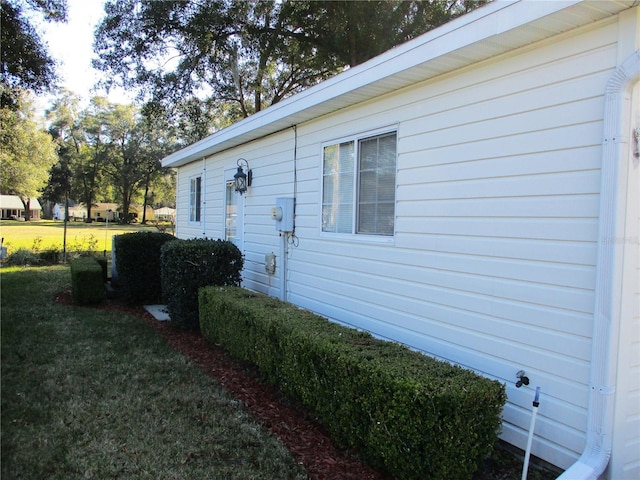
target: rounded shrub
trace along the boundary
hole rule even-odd
[[[38,256],[41,261],[47,264],[54,264],[58,263],[60,258],[61,252],[56,248],[51,248],[37,253]]]
[[[28,266],[37,265],[42,262],[39,256],[35,253],[30,250],[21,248],[10,254],[6,259],[4,263],[9,266]]]
[[[241,281],[241,273],[243,266],[243,257],[239,249],[231,241],[204,239],[190,239],[168,243],[162,246],[161,259],[162,296],[166,304],[172,322],[184,329],[194,331],[199,329],[198,304],[198,288],[206,286],[239,286]]]
[[[116,269],[118,274],[118,282],[124,297],[129,303],[158,303],[161,298],[161,273],[160,264],[161,248],[164,244],[177,240],[172,235],[158,232],[137,232],[115,236]]]

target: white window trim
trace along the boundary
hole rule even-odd
[[[322,142],[320,146],[320,159],[319,218],[318,233],[320,238],[340,241],[357,242],[375,244],[394,244],[396,240],[397,213],[398,163],[398,152],[399,128],[398,123],[394,125],[383,127],[339,137]],[[358,195],[357,191],[358,173],[358,157],[359,153],[358,142],[366,138],[380,136],[392,133],[396,133],[396,178],[395,189],[396,193],[394,207],[394,230],[392,235],[383,235],[356,233],[357,223],[357,205]],[[324,186],[324,151],[325,147],[351,141],[354,142],[355,148],[354,185],[355,199],[353,215],[353,233],[342,233],[326,232],[322,230],[322,221]]]
[[[203,207],[204,201],[204,176],[201,172],[200,174],[193,175],[189,177],[188,186],[189,184],[188,204],[187,217],[189,225],[202,225],[204,211]],[[192,220],[191,216],[192,204],[192,199],[191,197],[192,193],[191,189],[192,181],[200,177],[200,220]]]

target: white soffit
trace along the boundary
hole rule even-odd
[[[410,85],[472,64],[608,17],[638,4],[638,0],[497,0],[344,72],[211,135],[164,158],[161,164],[165,167],[178,167],[296,125]]]

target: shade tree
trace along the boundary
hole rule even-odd
[[[16,100],[16,108],[0,108],[0,166],[0,192],[4,194],[16,195],[20,197],[26,212],[30,211],[30,198],[37,197],[46,186],[48,178],[48,171],[57,160],[56,145],[52,138],[35,120],[35,111],[27,93],[23,92]],[[24,220],[29,220],[29,214],[27,213]]]
[[[374,1],[367,2],[292,0],[253,0],[240,2],[231,0],[169,0],[165,1],[111,0],[105,4],[105,15],[96,30],[94,50],[98,54],[93,66],[107,73],[106,87],[118,85],[139,91],[139,98],[179,121],[190,118],[188,125],[197,127],[193,132],[198,140],[216,129],[260,111],[333,75],[350,66],[354,66],[482,4],[486,0]]]
[[[21,90],[28,90],[37,93],[50,90],[55,87],[58,79],[55,60],[51,57],[45,44],[34,24],[34,19],[38,18],[50,22],[65,22],[67,18],[67,0],[0,0],[0,54],[0,108],[18,108]]]

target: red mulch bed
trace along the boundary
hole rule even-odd
[[[268,428],[292,453],[295,459],[304,466],[311,479],[318,480],[388,480],[393,477],[377,472],[359,460],[355,455],[335,447],[329,437],[320,426],[299,409],[283,398],[276,388],[262,381],[252,369],[233,360],[219,347],[210,344],[200,334],[188,333],[175,328],[170,322],[159,322],[154,317],[141,307],[129,307],[112,299],[98,306],[103,309],[122,311],[138,317],[156,329],[170,345],[189,357],[206,373],[213,376],[229,391],[248,408],[255,418]],[[65,291],[56,296],[55,302],[65,304],[72,304],[71,291]]]

